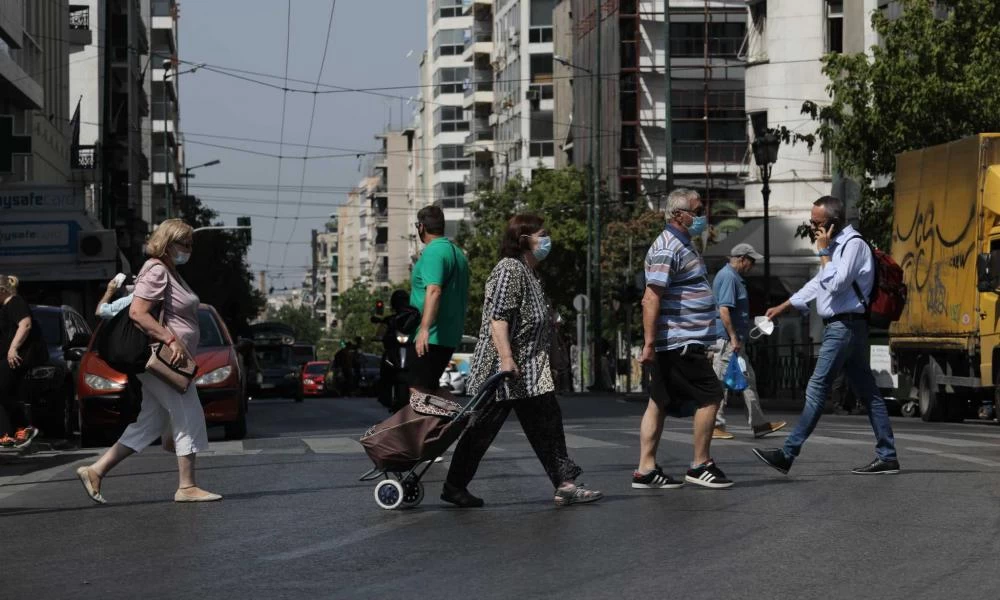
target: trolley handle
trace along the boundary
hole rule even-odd
[[[508,380],[515,378],[515,373],[511,371],[500,371],[487,379],[473,398],[454,418],[456,421],[466,413],[474,410],[488,397],[496,392],[500,384]]]

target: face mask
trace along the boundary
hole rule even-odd
[[[547,236],[538,237],[538,244],[532,251],[533,255],[538,261],[542,261],[549,255],[552,246],[551,237]]]
[[[708,223],[707,216],[694,216],[692,224],[688,228],[688,233],[693,237],[699,236],[706,230]]]
[[[191,255],[191,252],[178,252],[173,257],[175,265],[183,265],[187,263]]]

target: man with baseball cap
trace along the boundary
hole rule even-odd
[[[736,360],[749,338],[750,322],[748,293],[743,276],[752,269],[756,261],[764,258],[749,243],[741,243],[734,246],[730,254],[729,261],[716,275],[713,284],[713,291],[718,309],[716,328],[717,341],[715,348],[713,366],[717,376],[722,380],[731,360]],[[726,389],[715,420],[714,439],[733,439],[733,435],[726,431],[724,412],[729,396],[734,393],[742,393],[748,411],[749,421],[754,437],[759,438],[784,428],[787,422],[767,422],[761,409],[756,387],[755,373],[744,353],[748,386],[743,392],[736,392]]]

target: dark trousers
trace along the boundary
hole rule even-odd
[[[7,434],[13,435],[16,429],[29,425],[28,418],[25,412],[25,408],[21,403],[18,392],[18,388],[25,372],[24,368],[13,370],[6,364],[6,354],[0,359],[4,362],[0,367],[0,436]]]
[[[554,487],[558,487],[562,482],[575,480],[583,470],[568,457],[560,407],[553,393],[524,399],[500,402],[491,402],[484,408],[480,410],[457,444],[446,480],[451,485],[464,490],[474,477],[480,462],[510,413],[514,410],[527,438]]]

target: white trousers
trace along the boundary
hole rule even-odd
[[[136,452],[140,452],[161,436],[166,431],[172,430],[177,456],[186,456],[193,453],[203,452],[208,449],[207,427],[203,410],[198,395],[196,386],[192,383],[185,393],[181,394],[152,374],[142,373],[137,376],[142,384],[142,396],[141,409],[137,420],[126,428],[119,440],[121,444]]]

